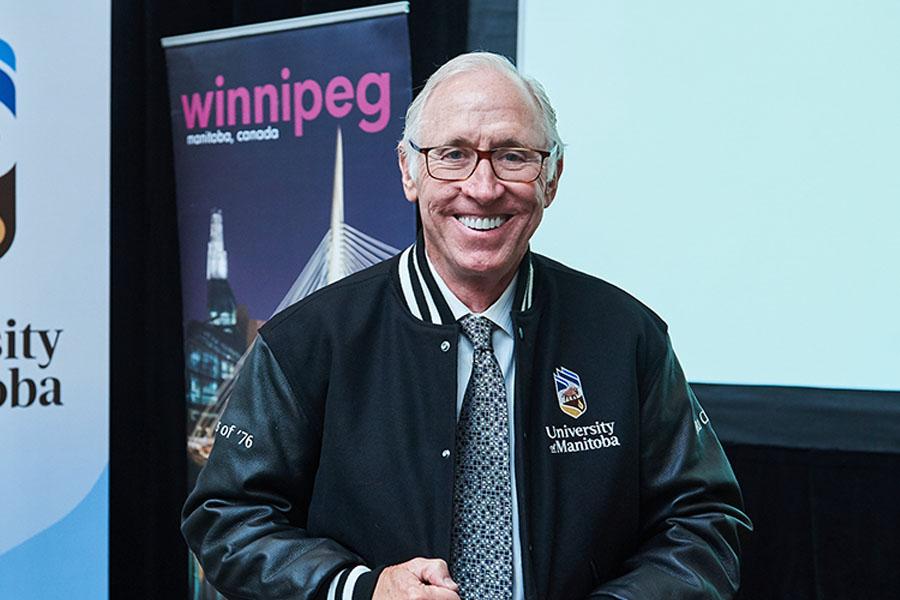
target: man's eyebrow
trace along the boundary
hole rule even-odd
[[[518,148],[529,147],[520,140],[513,138],[506,138],[492,144],[491,143],[491,148]],[[456,137],[441,145],[442,146],[453,146],[470,147],[475,148],[476,146],[468,139],[460,137]]]
[[[492,145],[493,148],[518,148],[529,147],[520,140],[513,138],[506,138]]]
[[[440,145],[445,146],[454,146],[471,147],[475,147],[470,140],[465,138],[460,137],[456,137],[451,139],[445,143]]]

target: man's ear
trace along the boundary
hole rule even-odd
[[[554,199],[558,189],[558,184],[563,171],[564,163],[563,159],[561,157],[556,164],[556,171],[554,179],[546,184],[544,198],[544,209],[550,206]]]
[[[411,176],[407,162],[408,158],[406,152],[402,147],[398,147],[398,162],[401,172],[402,182],[404,193],[408,201],[415,203],[418,198],[418,192],[415,179]]]

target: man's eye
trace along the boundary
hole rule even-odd
[[[514,163],[527,162],[528,158],[525,152],[507,149],[504,149],[496,154],[497,159],[505,163]]]
[[[441,149],[438,149],[436,153],[439,160],[451,162],[456,161],[461,161],[466,158],[466,154],[461,148],[445,148]]]

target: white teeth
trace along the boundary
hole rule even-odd
[[[481,231],[494,229],[500,226],[508,219],[504,216],[490,217],[485,218],[481,217],[462,216],[458,216],[457,219],[468,228]]]

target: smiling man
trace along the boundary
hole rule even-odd
[[[706,416],[687,384],[670,345],[663,320],[620,289],[530,252],[529,241],[555,196],[564,165],[554,111],[542,89],[498,55],[475,53],[458,57],[437,70],[410,107],[399,154],[405,196],[418,205],[422,226],[418,242],[399,256],[313,294],[272,319],[261,332],[242,369],[222,422],[254,435],[252,448],[220,438],[185,508],[183,530],[211,580],[227,597],[256,598],[519,600],[729,598],[739,585],[739,530],[750,528],[734,477]]]
[[[454,294],[473,311],[482,312],[499,297],[512,280],[528,248],[528,242],[542,220],[543,210],[551,204],[562,169],[562,145],[554,131],[546,131],[538,98],[531,93],[524,81],[497,74],[507,65],[491,57],[470,56],[456,59],[434,75],[410,110],[400,154],[405,194],[410,201],[419,202],[426,253],[435,269]],[[542,167],[549,157],[549,178]],[[473,70],[456,73],[472,63]],[[422,176],[422,157],[428,176]],[[484,68],[473,67],[484,60]]]

